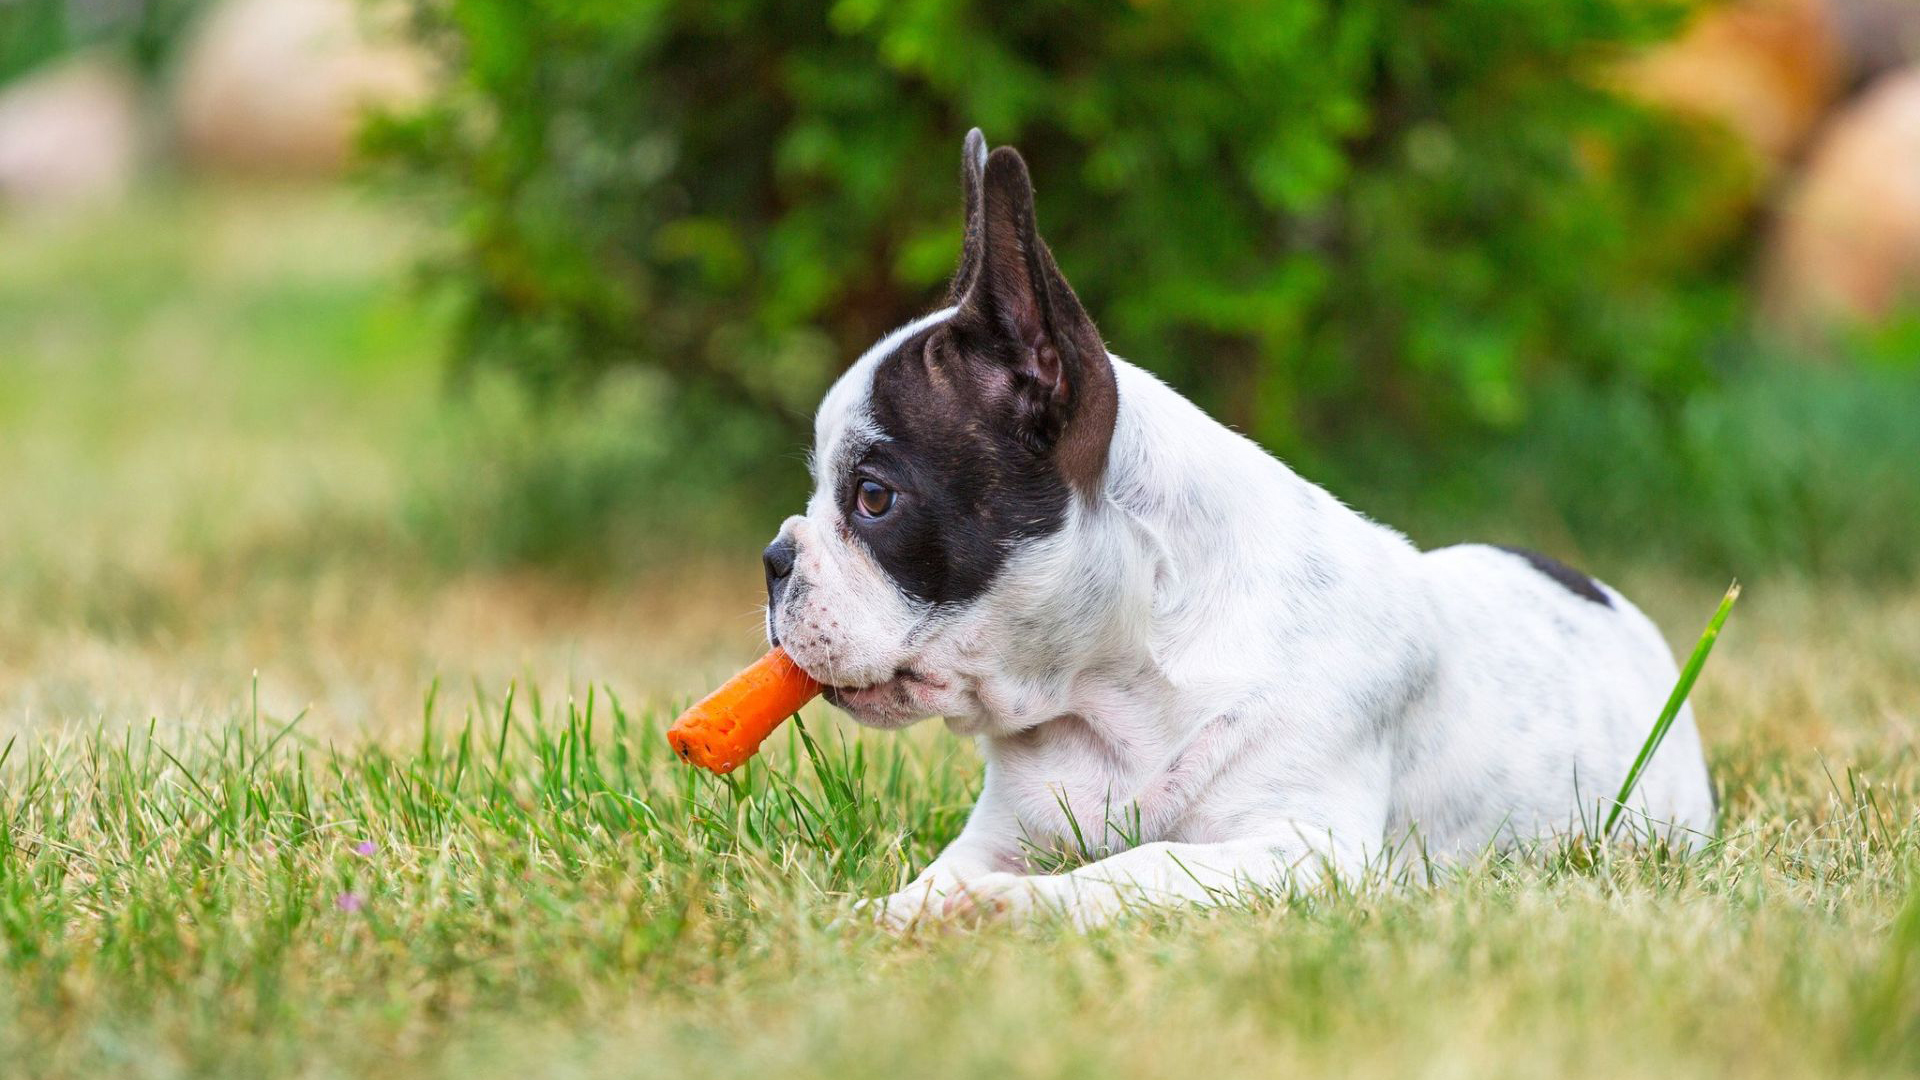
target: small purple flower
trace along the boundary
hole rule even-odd
[[[364,840],[354,846],[353,851],[358,855],[365,857],[372,857],[378,849],[372,840]]]
[[[342,912],[353,913],[359,912],[364,907],[364,899],[360,894],[352,892],[344,892],[337,895],[335,902],[336,907]]]

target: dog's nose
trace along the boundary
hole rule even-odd
[[[785,537],[778,537],[766,547],[763,553],[763,560],[769,585],[785,579],[790,576],[795,561],[796,547],[792,540]]]
[[[791,575],[796,557],[796,546],[792,540],[784,536],[780,536],[767,546],[763,553],[763,563],[765,570],[770,612],[777,609],[785,586]]]

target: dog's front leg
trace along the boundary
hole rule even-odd
[[[1007,876],[1024,865],[1019,826],[1011,811],[996,794],[991,768],[981,795],[960,835],[907,886],[889,896],[860,901],[855,910],[892,930],[905,930],[922,921],[941,918],[954,897],[965,895],[969,883]]]
[[[1302,708],[1307,715],[1324,718],[1314,725],[1293,721],[1285,738],[1275,737],[1275,725],[1226,725],[1217,739],[1209,726],[1169,772],[1168,790],[1178,792],[1183,812],[1231,804],[1238,819],[1229,839],[1203,842],[1155,841],[1131,848],[1063,874],[1026,876],[1003,873],[967,881],[964,893],[948,899],[941,913],[950,919],[1005,915],[1017,920],[1042,911],[1056,912],[1082,927],[1104,923],[1127,908],[1222,904],[1262,893],[1284,893],[1318,886],[1330,877],[1353,880],[1367,869],[1370,850],[1380,847],[1387,819],[1388,754],[1369,722],[1331,702],[1326,709]]]
[[[1255,838],[1213,843],[1153,842],[1063,874],[1028,877],[1002,873],[967,881],[964,892],[948,900],[941,911],[947,918],[1005,916],[1020,922],[1037,914],[1056,913],[1082,929],[1102,924],[1128,909],[1228,903],[1254,896],[1316,886],[1331,876],[1352,877],[1365,870],[1365,854],[1335,843],[1325,831],[1299,826]]]
[[[905,930],[921,922],[940,919],[952,898],[963,895],[971,882],[984,881],[1007,874],[1005,859],[994,850],[977,846],[962,838],[946,849],[909,884],[891,895],[862,901],[855,907],[857,911],[872,918],[876,923],[894,930]]]

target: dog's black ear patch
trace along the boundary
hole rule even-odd
[[[903,341],[875,366],[869,395],[872,423],[880,435],[849,463],[838,498],[848,529],[906,594],[942,607],[970,602],[988,590],[1008,558],[1026,544],[1061,529],[1075,496],[1098,497],[1117,412],[1116,378],[1103,342],[1036,232],[1033,191],[1025,163],[1011,147],[990,152],[977,129],[963,147],[962,175],[967,205],[965,242],[953,286],[954,312]],[[878,519],[854,513],[854,482],[865,475],[895,491],[892,509]]]
[[[1611,607],[1611,599],[1592,577],[1544,554],[1525,549],[1500,545],[1492,545],[1497,549],[1517,556],[1525,560],[1535,569],[1575,595],[1592,602]]]
[[[866,450],[851,475],[872,475],[896,491],[895,506],[879,520],[863,520],[854,514],[852,484],[838,496],[851,532],[871,552],[883,570],[911,596],[934,605],[959,605],[978,598],[992,583],[1009,556],[1027,542],[1058,530],[1063,522],[1073,494],[1049,455],[1034,451],[1000,415],[983,413],[984,404],[996,391],[980,385],[978,359],[961,348],[944,325],[910,338],[875,368],[871,394],[871,420],[881,437]]]

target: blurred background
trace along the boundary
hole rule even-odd
[[[324,725],[409,724],[428,685],[497,698],[512,680],[557,694],[599,683],[640,702],[698,690],[758,646],[758,546],[804,497],[808,413],[834,375],[877,335],[935,304],[959,250],[959,138],[973,124],[1028,156],[1044,233],[1111,343],[1357,506],[1431,546],[1474,537],[1537,547],[1622,582],[1684,639],[1731,576],[1790,600],[1774,625],[1817,616],[1829,597],[1914,597],[1920,520],[1920,3],[1915,0],[1225,0],[1112,4],[715,0],[0,0],[0,728],[100,717],[229,717],[257,698],[280,716],[309,706]]]

